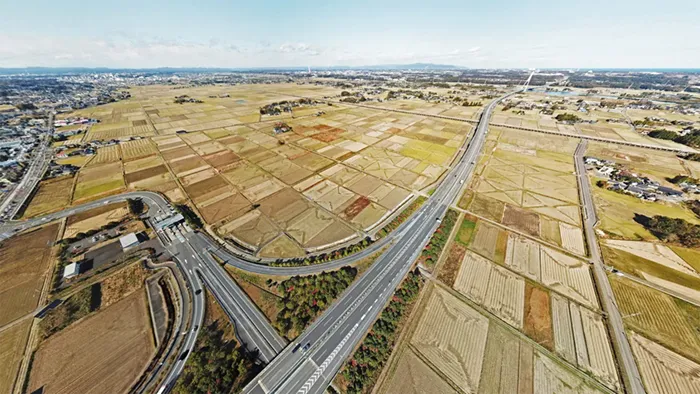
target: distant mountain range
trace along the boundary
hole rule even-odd
[[[104,73],[124,73],[128,72],[137,73],[161,73],[165,74],[184,73],[206,73],[229,72],[256,71],[266,72],[277,71],[304,71],[308,69],[307,67],[260,67],[238,68],[174,68],[170,67],[152,68],[118,68],[98,67],[94,68],[84,67],[26,67],[22,68],[0,68],[0,75],[26,74],[45,75],[78,74],[95,73],[99,74]],[[448,70],[464,69],[464,68],[452,65],[425,63],[415,63],[411,64],[396,64],[361,66],[347,66],[311,67],[312,71],[355,70]]]

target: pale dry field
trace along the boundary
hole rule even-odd
[[[680,272],[700,278],[700,274],[668,247],[664,245],[655,243],[639,241],[611,240],[606,240],[605,245],[655,262]]]
[[[24,352],[32,322],[31,318],[24,321],[0,332],[0,365],[3,365],[0,369],[0,392],[7,393],[11,392],[19,370],[20,365]]]
[[[650,394],[664,394],[668,393],[679,394],[700,394],[700,365],[689,360],[633,332],[629,337],[631,346],[636,358],[645,387]]]
[[[67,225],[62,238],[69,238],[80,232],[85,232],[94,229],[96,229],[103,225],[116,221],[120,221],[129,215],[128,207],[121,206],[116,208],[92,217]]]
[[[582,369],[591,373],[603,383],[611,389],[619,389],[619,383],[611,346],[605,326],[600,315],[576,304],[556,294],[552,294],[552,309],[555,344],[555,349],[558,354],[568,361]]]
[[[478,389],[489,323],[487,318],[478,313],[460,301],[439,288],[435,288],[425,303],[425,309],[416,329],[410,341],[415,348],[458,387],[467,393],[474,393]]]
[[[577,301],[592,308],[598,308],[598,303],[589,267],[587,263],[554,250],[526,238],[511,234],[508,240],[505,263],[509,267],[519,273]]]
[[[140,290],[115,304],[68,327],[41,344],[35,355],[30,375],[28,388],[30,392],[42,388],[44,393],[120,393],[127,392],[146,366],[153,354],[154,347],[150,330],[150,322],[144,292]]]
[[[470,251],[467,251],[456,279],[454,288],[475,302],[481,305],[514,327],[521,329],[523,324],[525,282],[522,278],[502,267],[495,265],[488,260]]]

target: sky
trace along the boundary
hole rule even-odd
[[[129,0],[114,2],[70,0],[0,0],[0,67],[102,67],[125,68],[178,67],[220,67],[229,68],[301,66],[305,67],[354,66],[424,62],[483,68],[700,68],[700,0],[517,1],[509,0],[474,1],[470,0],[415,1],[409,0],[297,1]]]

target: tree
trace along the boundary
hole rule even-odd
[[[678,134],[674,132],[669,130],[662,129],[660,130],[656,130],[649,132],[649,136],[653,138],[669,140],[675,140],[678,136]]]
[[[139,198],[135,199],[127,199],[127,202],[130,213],[135,215],[139,215],[143,213],[144,211],[144,205],[143,201]]]

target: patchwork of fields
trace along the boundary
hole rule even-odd
[[[162,193],[174,202],[190,204],[217,234],[257,252],[262,257],[294,257],[331,245],[359,238],[376,230],[379,224],[423,189],[436,182],[447,168],[473,128],[466,123],[359,107],[321,104],[296,108],[293,113],[278,116],[260,115],[259,108],[272,102],[293,99],[297,94],[316,97],[340,93],[329,87],[278,84],[267,86],[238,86],[177,89],[159,86],[133,88],[131,100],[79,111],[75,115],[89,116],[101,120],[90,128],[86,139],[123,139],[120,143],[98,149],[97,155],[78,173],[72,201],[77,203],[129,190],[150,190]],[[277,134],[274,130],[274,120],[285,120],[292,128],[291,132]],[[175,104],[173,98],[183,94],[203,102]],[[313,117],[320,109],[326,114]],[[145,138],[130,140],[135,134]]]
[[[576,144],[576,140],[549,136],[543,136],[492,127],[481,159],[469,186],[458,205],[481,217],[498,222],[524,233],[537,237],[579,255],[585,254],[577,187],[573,164],[573,154]]]
[[[604,393],[609,391],[581,372],[559,361],[549,352],[531,344],[493,320],[473,309],[441,288],[429,284],[426,294],[419,308],[406,344],[398,349],[398,354],[388,368],[388,375],[377,392],[384,393],[406,392],[411,393],[434,392],[495,393]]]

